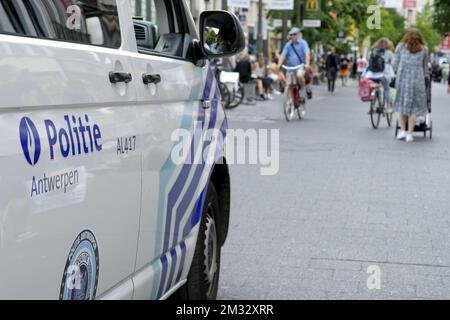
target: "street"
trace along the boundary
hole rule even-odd
[[[394,126],[388,129],[386,120],[382,118],[379,130],[372,129],[368,114],[369,104],[360,102],[357,92],[357,84],[354,80],[346,89],[338,81],[335,95],[331,96],[323,85],[314,87],[314,98],[308,102],[308,112],[305,120],[287,123],[282,112],[281,96],[272,101],[259,102],[256,106],[243,105],[227,112],[230,128],[280,129],[280,170],[276,176],[261,176],[258,165],[231,165],[232,203],[230,229],[227,242],[222,250],[222,266],[219,293],[219,299],[450,299],[450,196],[450,125],[449,98],[444,85],[433,84],[433,141],[418,133],[413,144],[394,140]],[[368,286],[372,268],[379,270],[380,282],[379,289]]]

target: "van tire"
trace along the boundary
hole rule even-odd
[[[184,300],[216,300],[217,296],[219,281],[221,248],[219,242],[218,233],[219,227],[217,224],[217,217],[220,213],[219,198],[213,183],[209,181],[205,202],[203,208],[201,222],[194,255],[190,270],[187,279],[187,283],[178,290],[177,298]]]

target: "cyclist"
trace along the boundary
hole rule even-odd
[[[393,43],[389,39],[382,37],[373,45],[370,56],[368,71],[363,77],[375,80],[379,80],[383,86],[385,95],[384,99],[387,107],[388,114],[392,112],[392,100],[390,84],[391,81],[395,76],[392,65],[394,59],[394,55],[392,51],[393,47]]]
[[[297,72],[297,79],[301,86],[300,95],[302,98],[306,96],[303,93],[306,87],[305,71],[309,71],[311,52],[308,44],[302,37],[300,28],[294,28],[289,31],[290,40],[285,46],[278,62],[277,68],[279,68],[283,65],[284,61],[288,67],[294,67],[303,64],[305,65],[305,70],[300,69],[297,71],[287,71],[291,74]]]

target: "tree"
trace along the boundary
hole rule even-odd
[[[438,31],[434,28],[432,19],[433,15],[433,9],[428,3],[424,8],[423,12],[418,14],[417,18],[416,23],[413,27],[414,27],[420,30],[431,52],[435,50],[434,49],[441,43],[442,38]]]
[[[450,1],[448,0],[434,0],[434,6],[433,23],[434,27],[443,35],[446,35],[450,33]]]
[[[367,8],[368,6],[376,3],[376,0],[360,0],[356,1],[340,0],[322,0],[321,28],[305,28],[303,34],[312,46],[313,45],[318,42],[329,46],[336,45],[336,40],[339,34],[343,33],[344,35],[348,34],[353,24],[358,25],[364,23],[367,15]],[[294,0],[294,10],[289,11],[289,18],[294,26],[300,27],[299,22],[303,20],[301,16],[304,11],[305,0]],[[279,11],[269,11],[269,17],[276,18],[281,18],[281,15]],[[337,19],[333,18],[330,13],[336,14]],[[344,47],[348,47],[348,45],[343,45]],[[341,46],[339,42],[337,46]],[[282,30],[276,30],[279,32]]]
[[[322,0],[321,28],[305,28],[303,34],[312,47],[315,43],[320,43],[328,47],[335,46],[340,53],[349,52],[351,45],[361,45],[365,39],[370,38],[372,44],[379,38],[383,36],[387,37],[395,43],[400,41],[405,31],[405,19],[394,9],[381,9],[381,29],[370,30],[366,24],[370,16],[367,10],[369,6],[377,4],[377,0]],[[290,11],[289,17],[294,25],[299,21],[298,16],[299,12],[298,7],[300,6],[300,12],[304,12],[304,8],[305,0],[295,0],[295,10]],[[269,17],[277,18],[281,17],[279,11],[270,11]],[[354,32],[352,26],[356,26],[358,36],[354,36],[350,42],[347,38]],[[338,36],[343,35],[343,37]]]

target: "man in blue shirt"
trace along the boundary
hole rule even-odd
[[[284,61],[288,67],[293,67],[301,64],[305,64],[305,69],[309,69],[310,61],[310,49],[308,43],[303,39],[299,28],[294,28],[289,32],[290,40],[285,46],[282,53],[278,63],[278,69],[283,65]],[[297,76],[299,82],[304,89],[306,85],[305,76],[305,70],[298,69]]]

